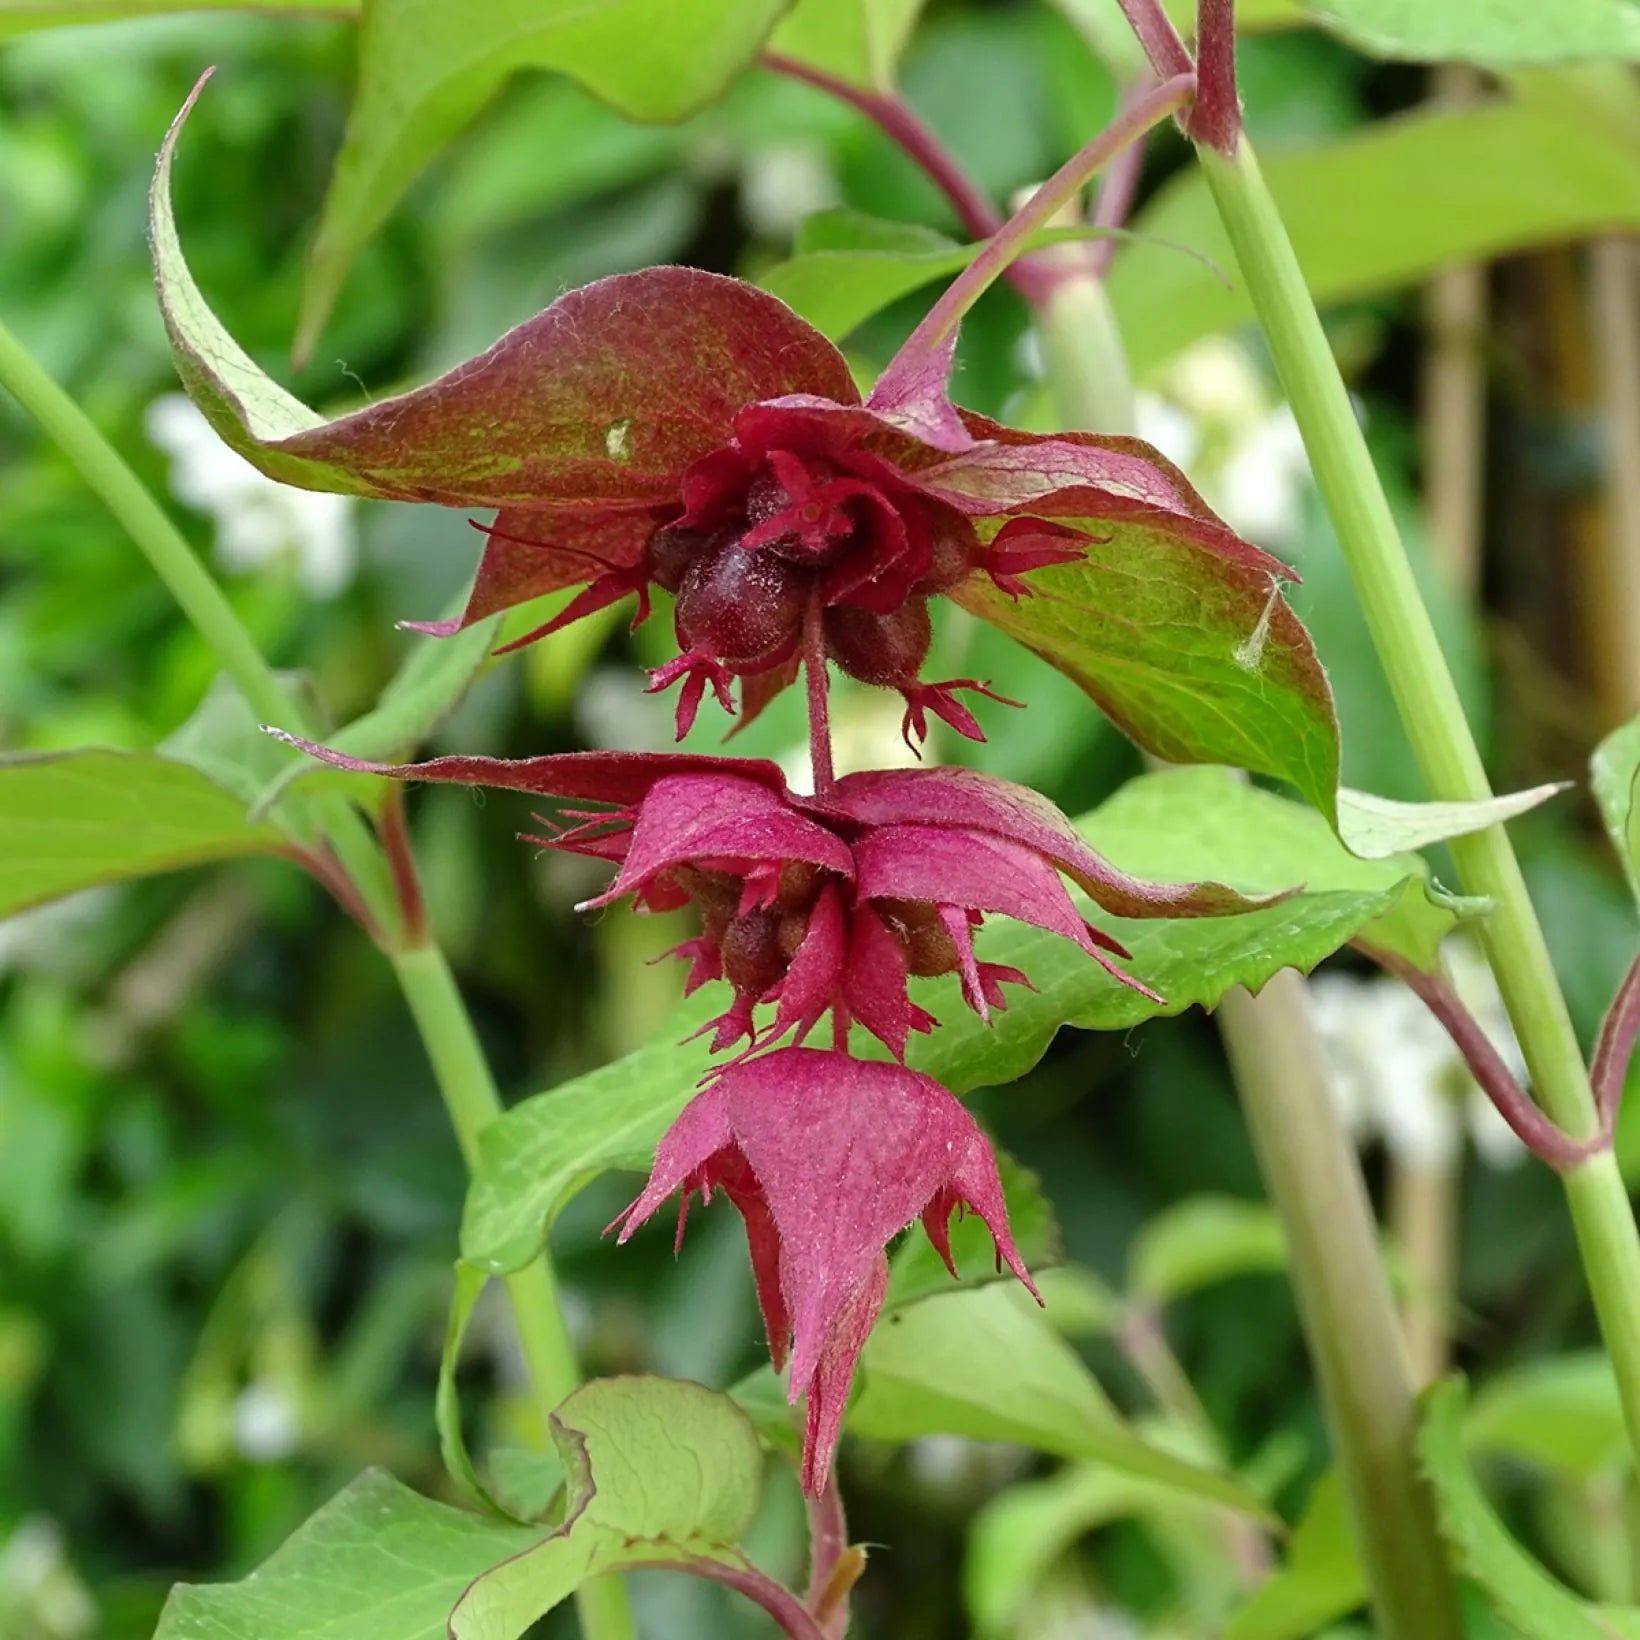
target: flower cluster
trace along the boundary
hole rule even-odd
[[[1331,701],[1308,640],[1279,596],[1284,567],[1228,529],[1168,461],[1140,440],[1083,433],[1028,435],[954,407],[947,396],[956,323],[922,326],[863,400],[839,350],[779,300],[740,281],[675,266],[614,277],[574,291],[430,385],[327,422],[264,381],[205,310],[177,250],[165,189],[175,129],[162,153],[154,204],[162,303],[184,384],[226,443],[269,477],[311,490],[494,511],[463,615],[419,629],[445,635],[549,593],[572,594],[523,644],[627,599],[641,622],[661,593],[670,598],[678,653],[650,675],[651,690],[677,685],[680,740],[708,691],[744,722],[804,675],[815,791],[796,795],[773,763],[689,754],[580,753],[507,762],[469,756],[387,767],[307,745],[328,762],[402,778],[488,784],[537,794],[553,806],[540,842],[609,862],[614,880],[590,905],[629,897],[639,910],[695,909],[686,988],[725,983],[727,1006],[705,1027],[721,1060],[660,1145],[650,1181],[620,1222],[623,1240],[671,1195],[726,1195],[744,1218],[772,1355],[808,1408],[803,1485],[824,1487],[857,1361],[888,1290],[887,1244],[918,1220],[946,1260],[950,1214],[971,1208],[991,1230],[1000,1259],[1027,1285],[988,1142],[951,1093],[906,1062],[939,1022],[915,996],[919,980],[951,975],[965,1005],[987,1020],[1032,980],[1021,968],[984,957],[986,918],[1006,917],[1076,946],[1112,978],[1161,1004],[1116,938],[1077,909],[1073,887],[1117,919],[1236,914],[1255,903],[1216,883],[1147,884],[1103,861],[1054,807],[1023,788],[954,768],[833,774],[827,696],[832,670],[903,696],[906,741],[923,741],[931,715],[976,740],[981,728],[961,694],[991,693],[981,679],[926,679],[934,599],[948,598],[1005,630],[1024,611],[1063,611],[1015,628],[1161,755],[1203,756],[1169,704],[1186,674],[1229,714],[1252,680],[1326,727]],[[888,1060],[854,1058],[856,1031],[878,1039]],[[829,1015],[830,1047],[803,1045]],[[1045,637],[1056,621],[1077,635],[1069,645]]]

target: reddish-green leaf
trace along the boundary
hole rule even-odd
[[[205,304],[182,258],[169,198],[171,164],[186,105],[162,147],[152,194],[153,245],[162,305],[178,367],[189,392],[225,440],[269,475],[300,487],[472,507],[545,505],[638,510],[675,498],[678,473],[690,460],[727,441],[731,414],[748,402],[795,392],[850,398],[854,389],[844,360],[828,342],[776,299],[736,280],[682,267],[647,269],[573,290],[489,348],[425,387],[327,423],[276,385],[239,349]]]
[[[1040,569],[1030,578],[1035,596],[1014,601],[976,576],[955,591],[957,601],[1037,653],[1080,685],[1125,732],[1154,755],[1173,762],[1225,763],[1287,780],[1328,816],[1335,819],[1340,740],[1330,690],[1308,634],[1267,572],[1235,561],[1150,521],[1090,518],[1066,520],[1094,536],[1082,562]]]

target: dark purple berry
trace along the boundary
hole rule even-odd
[[[654,531],[649,540],[646,551],[651,578],[668,592],[677,593],[690,567],[708,547],[711,538],[706,532],[672,526],[664,526]]]
[[[767,553],[747,550],[732,542],[710,548],[693,562],[679,590],[675,617],[679,638],[685,649],[713,658],[734,672],[756,671],[784,659],[798,643],[810,592],[811,579],[792,565]]]
[[[826,609],[823,622],[828,654],[845,673],[866,683],[894,687],[916,678],[929,651],[933,629],[925,598],[909,598],[897,610],[883,614],[841,603]]]

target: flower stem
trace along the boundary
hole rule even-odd
[[[1203,145],[1198,155],[1308,451],[1402,720],[1432,796],[1442,800],[1481,800],[1491,795],[1484,767],[1294,251],[1250,144],[1243,140],[1229,158]],[[1550,1116],[1576,1140],[1594,1136],[1601,1124],[1570,1018],[1513,849],[1501,825],[1449,844],[1466,890],[1492,898],[1496,910],[1482,925],[1483,941],[1538,1092]],[[1608,1148],[1563,1175],[1594,1304],[1615,1372],[1632,1445],[1640,1452],[1640,1237],[1615,1160]]]
[[[965,230],[975,239],[988,239],[1002,224],[1002,217],[957,160],[901,96],[871,91],[806,63],[768,51],[759,59],[763,67],[821,89],[865,114],[917,165],[949,201]]]
[[[1184,72],[1150,88],[1127,102],[1104,130],[1048,179],[990,240],[983,252],[947,287],[901,349],[896,359],[913,359],[937,352],[954,332],[964,314],[1012,262],[1032,236],[1047,225],[1109,161],[1188,101],[1194,89],[1194,76]]]
[[[831,793],[836,783],[829,720],[829,684],[825,641],[822,625],[823,609],[818,593],[810,602],[805,619],[804,644],[804,667],[806,676],[811,762],[815,795],[824,796]]]
[[[8,328],[0,322],[0,385],[10,391],[72,461],[89,488],[123,525],[259,718],[311,734],[314,726],[259,651],[222,592],[151,494],[77,404],[39,366]],[[502,1110],[495,1085],[443,953],[430,943],[387,953],[421,1035],[461,1149],[470,1168],[476,1159],[478,1134]],[[579,1380],[559,1309],[550,1265],[544,1257],[508,1281],[519,1335],[545,1414],[557,1406]],[[383,929],[396,927],[394,890],[390,872],[362,816],[340,798],[322,807],[324,824],[340,863]],[[587,1640],[628,1640],[634,1632],[621,1584],[608,1578],[588,1584],[577,1596]]]

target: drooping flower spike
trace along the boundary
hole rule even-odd
[[[970,1209],[986,1223],[1002,1263],[1037,1297],[1036,1289],[1012,1239],[995,1159],[983,1134],[957,1100],[934,1080],[899,1066],[804,1048],[789,1048],[730,1067],[689,1104],[662,1141],[646,1188],[617,1221],[623,1243],[675,1192],[682,1192],[677,1240],[681,1243],[690,1197],[722,1191],[743,1216],[772,1362],[778,1372],[790,1357],[789,1400],[808,1395],[801,1484],[812,1497],[825,1488],[856,1364],[888,1290],[887,1242],[918,1219],[954,1276],[947,1228],[953,1210]]]
[[[980,960],[972,937],[987,914],[1005,915],[1070,939],[1124,985],[1161,1000],[1113,959],[1128,955],[1117,939],[1080,916],[1060,877],[1069,878],[1106,911],[1128,919],[1233,914],[1267,903],[1214,883],[1156,884],[1131,877],[1100,857],[1051,803],[1025,788],[960,767],[845,775],[823,798],[793,794],[773,762],[680,754],[574,753],[513,761],[459,756],[406,765],[380,765],[297,740],[313,754],[339,767],[404,779],[499,786],[570,803],[610,805],[593,814],[578,807],[537,842],[610,861],[619,868],[613,883],[589,907],[629,896],[644,910],[666,910],[695,905],[702,931],[677,951],[691,963],[685,990],[726,978],[734,995],[730,1007],[709,1025],[715,1051],[745,1040],[753,1050],[807,1035],[830,1010],[840,1039],[856,1021],[902,1059],[909,1036],[937,1022],[908,995],[910,977],[956,974],[966,1003],[983,1018],[1005,1006],[1004,984],[1030,985],[1019,969]],[[772,1004],[774,1019],[759,1030],[754,1010]]]
[[[970,602],[983,617],[988,589],[1023,598],[1037,570],[1078,561],[1108,527],[1158,532],[1200,562],[1203,579],[1230,574],[1264,587],[1291,572],[1216,520],[1177,469],[1141,440],[1079,433],[1028,435],[951,406],[946,394],[951,347],[902,353],[864,402],[837,347],[776,298],[738,280],[679,266],[644,269],[572,290],[475,357],[424,387],[327,422],[267,382],[210,315],[181,259],[167,193],[178,117],[162,151],[154,188],[154,234],[162,303],[183,383],[227,443],[270,476],[307,488],[497,511],[464,614],[419,630],[445,634],[554,590],[582,589],[560,613],[517,642],[529,642],[628,597],[643,620],[655,586],[673,595],[678,655],[652,675],[654,689],[679,684],[680,738],[708,689],[728,707],[736,679],[747,719],[792,679],[808,632],[843,672],[905,695],[907,738],[924,735],[930,713],[975,739],[981,729],[957,692],[986,689],[978,679],[925,680],[932,596]]]

